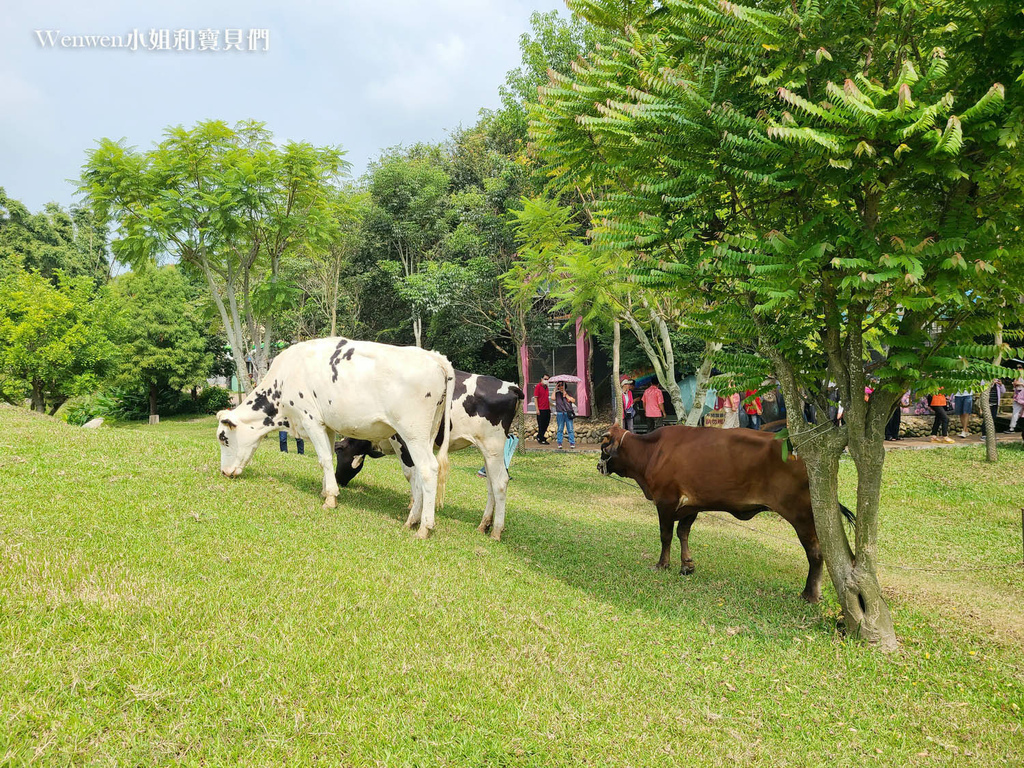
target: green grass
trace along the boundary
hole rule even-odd
[[[1024,451],[1006,448],[997,466],[985,465],[980,448],[895,453],[888,458],[882,516],[882,575],[903,645],[889,657],[844,639],[836,632],[837,606],[830,586],[818,607],[799,601],[807,564],[792,530],[776,516],[760,515],[745,529],[702,515],[691,538],[698,573],[688,578],[650,570],[659,548],[655,511],[637,489],[597,475],[594,456],[535,454],[515,459],[505,540],[498,544],[476,533],[486,494],[478,454],[455,453],[447,500],[433,538],[423,543],[401,529],[407,510],[406,482],[391,459],[371,462],[331,512],[320,509],[318,467],[312,457],[280,454],[268,440],[239,480],[220,477],[213,419],[93,431],[78,429],[19,410],[0,406],[0,764],[465,766],[896,765],[1024,765],[1024,571],[944,571],[1019,560]],[[843,465],[843,498],[853,500],[850,466]]]

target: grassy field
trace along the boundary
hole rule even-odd
[[[597,475],[594,456],[533,454],[514,460],[506,537],[498,544],[476,533],[485,497],[478,454],[455,453],[446,506],[431,540],[421,543],[402,530],[407,504],[406,483],[392,460],[372,461],[331,512],[320,509],[318,467],[313,457],[281,454],[269,439],[237,481],[220,477],[213,419],[86,431],[0,405],[0,764],[460,766],[925,765],[1024,765],[1024,569],[962,570],[1020,560],[1024,451],[1006,448],[997,466],[984,464],[981,448],[903,452],[889,457],[883,494],[882,571],[902,646],[887,657],[838,636],[834,594],[815,607],[799,601],[807,564],[792,528],[767,514],[742,527],[702,515],[691,538],[698,573],[690,577],[650,570],[659,548],[655,512],[637,489]],[[852,501],[850,466],[844,466],[844,500]]]

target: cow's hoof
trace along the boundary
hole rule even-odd
[[[680,575],[686,576],[691,575],[695,572],[695,566],[693,561],[688,561],[683,563],[680,571]]]
[[[336,496],[327,496],[323,504],[323,509],[333,509],[337,507],[337,503]]]
[[[657,571],[661,570],[665,570],[669,567],[667,563],[663,563],[659,562],[651,566],[651,569]]]
[[[820,602],[821,598],[820,594],[809,592],[805,590],[799,597],[808,603],[813,604]]]
[[[430,530],[425,526],[421,525],[415,534],[415,537],[421,540],[424,540],[428,538],[430,534]]]

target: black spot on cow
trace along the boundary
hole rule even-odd
[[[505,382],[495,377],[481,375],[477,377],[474,392],[466,396],[461,405],[469,416],[475,416],[483,418],[493,425],[501,425],[507,435],[514,419],[518,401],[524,398],[524,394],[519,387],[511,386],[507,392],[498,393],[505,386]]]
[[[439,449],[441,446],[444,438],[445,432],[445,422],[446,421],[442,420],[437,434],[435,438],[435,444]],[[449,423],[449,429],[450,427],[450,421]]]
[[[414,468],[414,463],[412,459],[407,446],[403,439],[397,434],[392,437],[400,444],[400,458],[402,462],[407,468]]]
[[[223,431],[218,434],[218,439],[226,448],[229,444],[229,440],[226,434]]]
[[[290,406],[294,406],[294,401],[292,400],[290,400],[289,403]]]
[[[347,349],[347,351],[342,355],[342,359],[347,360],[351,360],[354,352],[354,347]]]
[[[254,411],[261,411],[265,413],[265,417],[263,422],[264,426],[272,426],[274,423],[274,417],[278,414],[278,409],[274,403],[267,396],[263,391],[256,393],[251,406]]]
[[[299,392],[298,394],[299,398],[304,398],[304,396],[302,392]]]
[[[431,397],[431,393],[429,392],[427,392],[425,396],[425,398],[429,398]]]
[[[288,420],[284,418],[281,422],[281,426],[285,428],[290,428],[290,424]]]
[[[467,391],[467,384],[468,380],[472,374],[462,371],[455,370],[455,386],[453,392],[453,403],[461,398]]]
[[[338,374],[337,365],[343,350],[348,343],[348,340],[343,338],[339,340],[338,344],[329,361],[332,371],[332,382],[337,382]]]

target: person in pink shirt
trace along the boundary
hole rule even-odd
[[[646,421],[650,430],[659,428],[661,419],[664,415],[664,395],[658,384],[653,382],[646,389],[641,399],[643,406]]]

